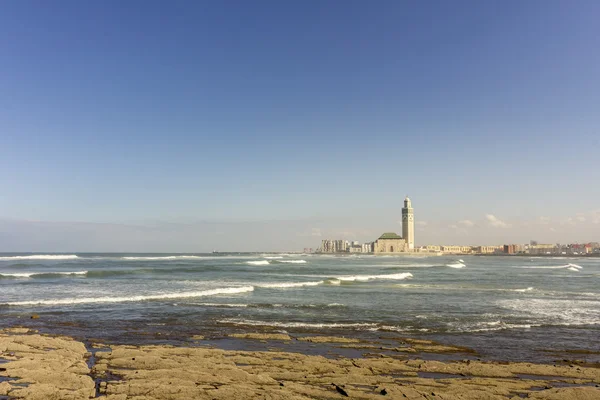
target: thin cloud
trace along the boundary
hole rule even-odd
[[[506,228],[510,226],[505,222],[496,217],[495,215],[491,214],[486,214],[485,217],[488,222],[490,226],[497,228]]]
[[[551,219],[549,217],[545,216],[541,216],[537,218],[539,219],[538,220],[539,224],[546,225],[548,225],[550,223]]]
[[[471,227],[475,226],[475,223],[473,221],[466,219],[467,220],[462,220],[457,223],[465,227]]]

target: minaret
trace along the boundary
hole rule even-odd
[[[402,233],[403,239],[405,239],[407,243],[409,251],[412,251],[414,248],[414,215],[412,206],[410,198],[407,196],[404,201],[404,206],[402,209]]]

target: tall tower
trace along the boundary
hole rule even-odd
[[[406,240],[409,250],[414,250],[414,214],[410,198],[406,197],[404,201],[404,206],[402,209],[402,237]]]

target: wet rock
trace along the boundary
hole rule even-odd
[[[343,396],[347,397],[349,396],[347,392],[341,387],[334,383],[331,384],[335,387],[335,388],[337,392],[341,394]]]

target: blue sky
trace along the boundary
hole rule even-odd
[[[289,250],[316,245],[321,238],[342,234],[364,240],[374,239],[381,230],[397,230],[402,198],[410,193],[420,222],[417,243],[505,242],[533,238],[550,241],[599,240],[600,148],[600,3],[593,1],[462,2],[268,1],[198,1],[60,2],[21,1],[4,3],[0,23],[0,250],[120,250],[203,251],[219,245],[223,235],[243,250]],[[159,231],[152,246],[146,226]],[[231,231],[214,229],[214,224],[226,223]],[[83,225],[94,235],[79,237]],[[130,229],[136,229],[136,243],[130,241]],[[246,230],[257,238],[249,246]],[[40,232],[31,221],[45,226]],[[106,244],[96,246],[105,234]]]

